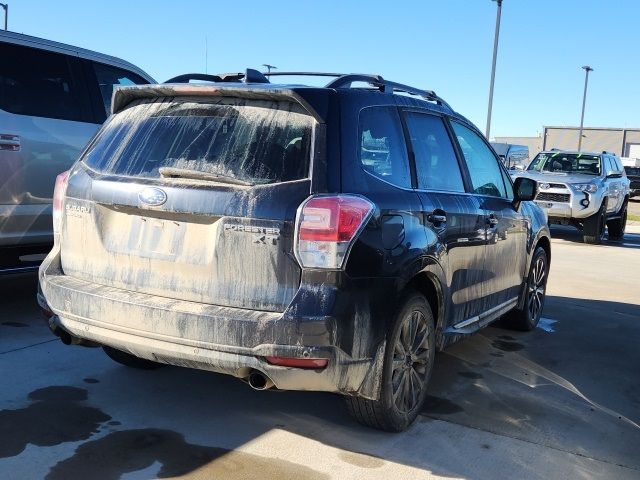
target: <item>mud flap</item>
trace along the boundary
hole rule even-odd
[[[384,363],[384,357],[386,346],[386,339],[380,343],[377,349],[374,360],[364,378],[357,392],[358,396],[371,400],[375,400],[379,399],[382,382]]]

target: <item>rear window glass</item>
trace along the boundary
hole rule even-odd
[[[111,117],[103,127],[96,140],[84,154],[83,161],[90,168],[101,173],[150,178],[170,176],[198,178],[198,172],[208,174],[212,180],[236,180],[253,184],[263,184],[308,178],[313,119],[302,111],[301,107],[289,102],[262,101],[226,98],[205,101],[194,101],[190,99],[140,102]]]

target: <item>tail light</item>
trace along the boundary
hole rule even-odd
[[[59,234],[61,230],[63,209],[64,205],[64,200],[68,183],[69,171],[65,171],[56,177],[53,199],[53,210],[52,214],[53,220],[53,227],[54,235]]]
[[[342,269],[350,249],[361,230],[364,228],[374,209],[374,205],[368,200],[360,196],[346,195],[331,195],[329,196],[314,196],[305,201],[299,209],[296,222],[297,235],[296,240],[296,251],[297,257],[303,267],[312,268]]]

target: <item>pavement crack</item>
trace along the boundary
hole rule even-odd
[[[0,355],[6,354],[14,352],[23,350],[40,345],[58,341],[57,337],[52,339],[48,340],[21,347],[9,350],[0,352]]]

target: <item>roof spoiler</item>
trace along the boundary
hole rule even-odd
[[[112,99],[111,110],[113,114],[119,113],[136,100],[166,97],[186,96],[193,97],[230,97],[263,100],[287,100],[296,102],[300,105],[319,123],[325,123],[325,121],[315,109],[297,92],[291,88],[267,85],[262,88],[248,88],[239,83],[231,83],[227,85],[215,84],[201,84],[175,83],[173,84],[145,85],[123,86],[115,88]]]

